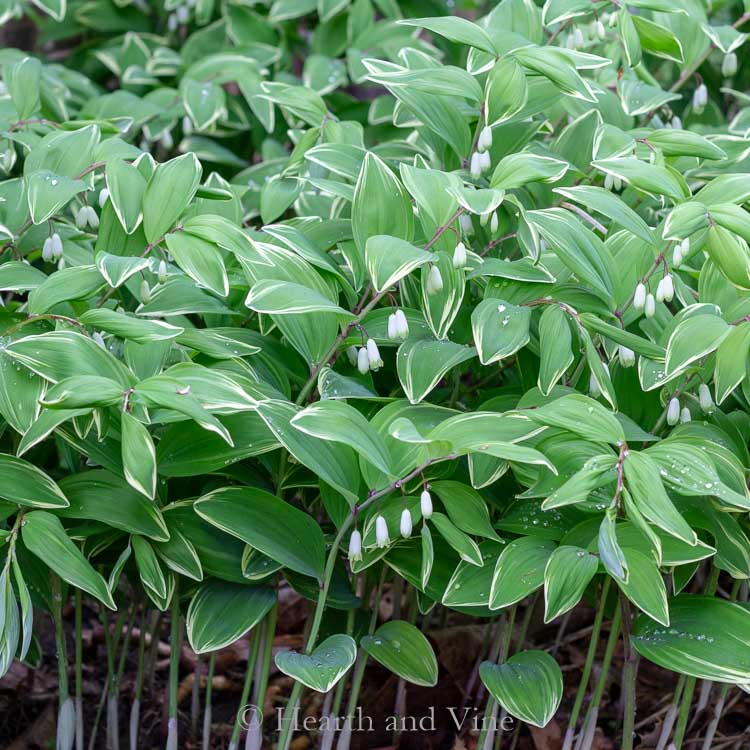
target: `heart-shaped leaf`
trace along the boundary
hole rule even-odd
[[[355,661],[357,649],[355,641],[350,636],[343,634],[335,634],[326,639],[310,654],[303,654],[292,651],[285,651],[278,653],[275,657],[275,663],[280,671],[316,691],[326,693],[343,677]]]
[[[501,665],[486,661],[480,665],[480,677],[490,693],[509,714],[534,726],[543,727],[547,725],[559,707],[563,690],[563,679],[561,670],[554,658],[544,651],[523,651],[513,656]]]

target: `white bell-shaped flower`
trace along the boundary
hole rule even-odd
[[[645,306],[647,291],[645,284],[643,282],[639,282],[636,287],[634,292],[633,301],[633,307],[637,310],[643,310]]]
[[[420,506],[421,514],[424,519],[429,519],[432,515],[433,511],[433,507],[432,498],[430,492],[425,488],[420,495]]]
[[[362,540],[361,533],[355,528],[350,537],[348,554],[349,560],[353,562],[362,560]]]
[[[672,397],[668,404],[666,420],[670,426],[676,425],[680,419],[680,403],[678,397]]]
[[[644,308],[645,316],[648,318],[652,318],[655,314],[655,304],[656,302],[653,294],[647,294]]]
[[[704,413],[711,414],[715,409],[715,405],[709,388],[707,384],[701,383],[699,387],[699,403]]]
[[[404,508],[401,515],[400,524],[400,533],[403,538],[408,538],[411,536],[413,525],[410,511],[408,509]]]
[[[381,515],[376,516],[376,543],[379,548],[384,548],[390,544],[389,532],[385,518]]]
[[[432,265],[429,270],[426,283],[426,290],[429,296],[439,293],[443,288],[443,278],[437,265]]]
[[[357,367],[359,372],[364,375],[370,370],[370,363],[368,353],[366,347],[361,347],[358,352],[357,359]]]
[[[458,269],[462,268],[466,265],[467,261],[467,253],[466,248],[463,242],[459,242],[455,247],[452,260],[453,267]]]
[[[407,319],[403,311],[399,309],[395,313],[397,334],[400,339],[405,340],[409,335],[409,327]]]

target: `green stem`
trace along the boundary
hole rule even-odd
[[[58,669],[59,695],[59,703],[61,707],[69,695],[68,668],[67,651],[62,616],[62,608],[63,604],[61,579],[56,575],[52,573],[51,586],[54,606],[52,611],[55,629],[55,635]]]
[[[606,576],[603,583],[593,625],[587,654],[573,707],[570,716],[563,749],[567,750],[571,747],[578,719],[590,679],[600,634],[607,599],[612,578]]]
[[[686,679],[680,703],[680,707],[674,734],[672,745],[676,750],[680,750],[683,742],[692,703],[692,699],[697,681],[695,677],[688,676]]]
[[[614,651],[618,641],[621,623],[621,606],[619,598],[611,624],[610,632],[602,662],[601,670],[592,695],[582,726],[582,733],[577,747],[582,744],[588,734],[592,735],[595,728],[599,705],[602,699]]]
[[[273,645],[278,614],[278,606],[274,605],[266,617],[264,645],[261,660],[259,677],[254,688],[253,697],[253,702],[262,711],[264,707],[271,666],[272,658]]]
[[[501,665],[507,658],[512,637],[512,633],[515,621],[517,605],[513,605],[509,609],[507,616],[507,622],[501,624],[496,635],[496,641],[490,651],[489,660]],[[495,733],[494,720],[497,709],[497,703],[492,695],[488,694],[487,702],[485,707],[480,734],[476,746],[478,750],[485,750]]]
[[[364,510],[379,499],[389,494],[420,474],[431,465],[438,462],[455,458],[450,455],[443,457],[429,460],[418,467],[401,479],[393,482],[380,491],[372,492],[364,502],[354,508],[342,523],[329,551],[325,569],[324,576],[309,633],[306,642],[305,653],[311,653],[316,643],[339,548],[344,538],[354,521],[358,513]],[[278,750],[286,750],[289,743],[295,705],[301,694],[302,686],[299,682],[295,682],[282,722],[282,729],[280,734],[278,746]]]
[[[174,742],[174,748],[177,747],[178,694],[181,629],[181,618],[179,602],[179,578],[176,576],[171,606],[170,641],[169,697],[169,738]],[[172,749],[168,739],[168,750]]]
[[[351,732],[351,723],[356,711],[359,699],[359,695],[369,655],[361,648],[358,654],[352,679],[346,714],[346,719],[342,735],[337,746],[337,750],[348,750]],[[373,606],[368,631],[370,635],[374,632],[377,622],[380,601],[387,571],[387,566],[383,564],[379,582],[374,593]],[[279,743],[279,750],[287,749]]]
[[[622,750],[632,750],[635,724],[636,698],[636,679],[638,659],[637,653],[632,644],[630,636],[632,627],[632,615],[629,603],[625,596],[621,594],[621,606],[623,613],[623,636],[625,652],[625,661],[623,673],[623,686],[624,696],[622,742]]]
[[[76,588],[74,593],[75,609],[75,697],[76,723],[76,750],[83,750],[84,744],[84,731],[82,711],[82,601],[81,590]]]
[[[229,746],[229,750],[237,750],[243,719],[245,716],[245,708],[247,705],[254,674],[259,651],[260,644],[263,639],[262,632],[264,625],[258,624],[251,636],[252,641],[249,649],[245,675],[238,708],[235,715],[235,720]]]
[[[204,716],[203,729],[202,746],[203,750],[209,750],[210,744],[210,735],[212,715],[212,690],[216,656],[216,651],[210,653],[207,676]]]

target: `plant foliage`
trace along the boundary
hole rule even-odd
[[[750,104],[742,47],[750,11],[739,2],[636,0],[506,0],[454,16],[425,0],[276,0],[269,4],[35,0],[0,4],[10,25],[24,13],[41,43],[64,49],[64,64],[10,47],[0,52],[0,240],[0,515],[0,670],[41,657],[32,622],[49,610],[61,632],[61,602],[81,593],[104,610],[171,609],[174,638],[185,615],[189,642],[197,653],[215,652],[251,630],[272,639],[280,580],[316,604],[304,652],[278,654],[276,666],[293,679],[292,710],[303,687],[328,692],[353,669],[351,710],[368,656],[409,683],[435,685],[439,669],[432,646],[413,621],[437,607],[512,623],[517,604],[542,593],[546,622],[556,622],[585,599],[598,607],[595,640],[605,616],[627,643],[623,748],[632,746],[636,654],[687,677],[750,686],[750,612],[737,596],[749,575],[750,355]],[[542,727],[554,716],[563,697],[562,671],[550,654],[520,647],[511,655],[508,635],[479,670],[491,698],[512,716]],[[413,614],[369,629],[353,616],[383,577],[407,581]],[[74,742],[62,650],[59,748]],[[170,706],[170,742],[177,743],[176,704]]]

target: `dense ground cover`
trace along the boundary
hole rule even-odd
[[[750,111],[743,51],[750,11],[743,3],[651,0],[506,0],[493,4],[381,0],[276,0],[272,3],[33,0],[2,3],[0,135],[0,675],[1,732],[10,747],[160,747],[499,747],[748,747],[750,654],[748,486],[750,306]]]

